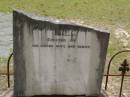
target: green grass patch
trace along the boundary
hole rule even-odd
[[[99,22],[108,24],[112,24],[112,25],[120,23],[125,23],[129,24],[130,18],[130,13],[129,15],[130,9],[130,1],[128,0],[91,0],[0,0],[0,11],[5,12],[10,12],[14,9],[19,9],[23,10],[37,14],[48,16],[52,16],[60,18],[75,19],[80,19],[84,21]]]

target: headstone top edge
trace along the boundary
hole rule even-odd
[[[20,14],[27,17],[28,18],[32,19],[33,20],[47,22],[54,24],[66,25],[75,26],[88,29],[92,30],[96,32],[107,33],[105,34],[110,34],[110,31],[107,29],[103,29],[91,26],[87,25],[79,24],[81,23],[69,22],[61,19],[51,18],[53,17],[39,16],[34,15],[36,14],[29,13],[23,12],[25,11],[15,9],[14,11],[13,9],[13,14],[16,13],[16,14]]]

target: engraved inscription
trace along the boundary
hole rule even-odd
[[[62,31],[64,32],[58,32],[60,31],[56,32],[52,32],[52,31],[47,32],[43,32],[36,30],[34,30],[33,33],[33,42],[32,47],[45,47],[54,48],[52,47],[61,48],[90,48],[90,45],[85,45],[87,44],[82,45],[80,44],[76,44],[76,41],[79,41],[77,40],[78,36],[78,30],[77,32],[75,31],[76,32],[72,31],[67,32],[69,33]],[[59,44],[54,44],[57,43]]]

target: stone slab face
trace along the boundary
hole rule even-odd
[[[39,18],[30,16],[21,12],[13,11],[13,24],[14,58],[14,64],[15,64],[14,68],[15,72],[14,89],[14,96],[18,97],[22,95],[22,96],[47,95],[83,95],[87,96],[98,97],[100,93],[104,67],[107,49],[109,37],[109,33],[91,28],[77,25],[68,23],[61,22],[44,18]]]

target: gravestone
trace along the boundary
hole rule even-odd
[[[17,97],[23,96],[21,97],[40,96],[62,96],[78,96],[95,97],[99,97],[101,88],[101,85],[107,49],[109,38],[109,33],[105,31],[98,30],[94,28],[83,26],[71,23],[68,23],[54,19],[43,17],[41,18],[37,17],[17,11],[13,11],[13,27],[14,61],[14,96]]]

